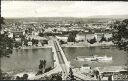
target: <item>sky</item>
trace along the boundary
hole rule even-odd
[[[1,16],[4,17],[85,17],[99,15],[128,15],[128,2],[118,1],[1,1]]]

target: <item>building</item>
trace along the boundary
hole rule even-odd
[[[20,42],[21,42],[21,38],[15,38],[15,41]]]
[[[19,37],[24,34],[23,33],[22,31],[21,31],[12,31],[11,34],[12,32],[15,37]]]
[[[99,67],[100,74],[104,77],[101,79],[104,79],[106,77],[112,76],[112,80],[128,80],[128,71],[123,68],[127,68],[123,66],[108,66],[106,67]]]
[[[57,39],[67,42],[68,37],[64,36],[56,36]]]
[[[89,66],[85,66],[87,67],[82,66],[80,69],[81,72],[84,73],[89,73],[91,70]]]
[[[40,47],[42,46],[41,41],[40,43],[39,41],[37,45]]]
[[[108,39],[112,37],[112,34],[111,33],[108,33],[104,34],[104,36],[107,40]]]
[[[9,32],[8,37],[13,38],[13,33]]]
[[[94,38],[96,36],[93,34],[86,34],[85,37],[86,40],[90,40]]]
[[[28,46],[32,46],[32,42],[30,40],[28,43]]]
[[[76,39],[75,37],[76,41],[83,41],[81,40],[85,41],[85,35],[81,34],[76,34]]]

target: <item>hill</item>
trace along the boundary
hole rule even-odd
[[[119,19],[124,19],[128,18],[128,15],[98,15],[94,16],[90,16],[86,18],[106,18]]]

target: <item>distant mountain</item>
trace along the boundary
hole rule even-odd
[[[98,15],[94,16],[90,16],[86,18],[106,18],[119,19],[124,19],[128,18],[128,15]]]

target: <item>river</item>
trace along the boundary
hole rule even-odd
[[[108,49],[103,49],[99,47],[91,47],[93,48],[85,47],[66,47],[64,48],[63,49],[65,54],[68,60],[71,61],[71,65],[75,67],[80,67],[81,65],[88,64],[88,65],[96,67],[97,66],[102,66],[100,67],[109,66],[118,66],[125,65],[127,62],[127,56],[125,52],[116,48],[111,47]],[[1,59],[1,67],[4,72],[13,72],[17,73],[24,72],[28,72],[37,71],[38,69],[39,62],[42,58],[46,60],[47,62],[46,68],[47,67],[52,67],[53,65],[53,59],[52,52],[50,48],[48,49],[44,48],[40,48],[38,49],[23,49],[13,50],[13,52],[10,56],[10,58],[4,57]],[[72,60],[74,59],[78,56],[91,56],[92,54],[100,56],[108,55],[106,56],[111,57],[112,55],[112,61],[110,62],[101,62],[103,63],[95,62],[84,62],[76,61]]]
[[[52,52],[50,48],[49,49],[47,48],[48,49],[44,48],[41,48],[37,49],[20,49],[16,50],[18,49],[13,50],[13,52],[10,56],[10,58],[4,57],[1,59],[1,67],[4,72],[12,72],[16,73],[25,72],[37,71],[38,70],[38,66],[40,61],[41,58],[42,60],[42,58],[46,60],[47,61],[46,65],[47,63],[46,67],[52,67],[53,65],[53,59]]]
[[[86,65],[88,65],[94,67],[99,66],[103,67],[108,66],[118,66],[125,65],[127,62],[127,57],[126,52],[123,51],[116,48],[110,47],[109,49],[105,49],[98,47],[91,47],[93,48],[85,47],[81,47],[77,48],[73,47],[65,47],[64,49],[63,47],[64,53],[65,53],[68,60],[71,61],[71,65],[75,67],[79,67],[85,64]],[[105,55],[109,57],[112,57],[112,61],[108,62],[86,62],[76,61],[72,60],[74,59],[78,56],[91,56],[92,54],[95,55],[99,56],[103,56]]]

